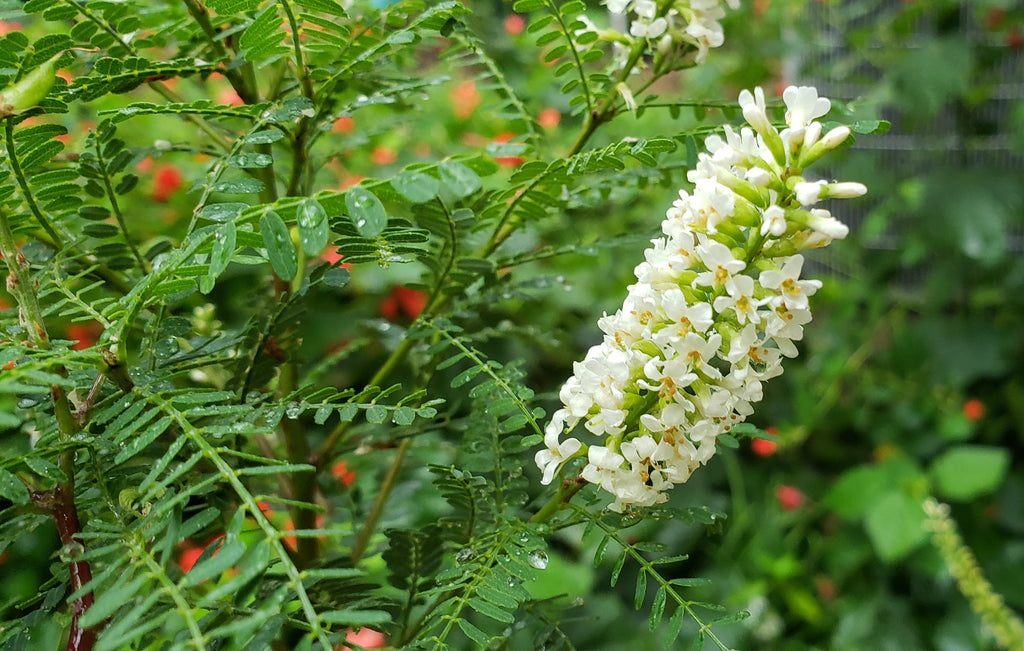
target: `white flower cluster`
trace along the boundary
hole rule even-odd
[[[582,477],[615,495],[612,510],[662,503],[673,485],[686,482],[694,470],[714,456],[717,438],[752,413],[752,404],[762,399],[762,381],[782,374],[782,357],[796,357],[804,326],[812,319],[807,300],[821,285],[821,281],[800,279],[804,260],[798,251],[845,237],[848,229],[824,209],[810,207],[823,198],[860,196],[867,189],[859,183],[806,182],[801,175],[806,166],[850,137],[848,127],[837,127],[822,136],[822,124],[815,119],[830,111],[830,102],[810,87],[789,87],[784,94],[787,127],[780,132],[768,120],[762,89],[741,92],[739,102],[749,126],[708,137],[695,170],[688,173],[694,192],[680,191],[661,226],[665,237],[655,239],[635,271],[636,278],[621,309],[598,320],[604,341],[591,349],[559,392],[563,407],[554,413],[535,461],[543,471],[543,483],[550,483],[562,462],[586,454]],[[584,445],[578,438],[560,438],[580,422],[604,444]]]
[[[722,0],[672,0],[657,2],[653,0],[605,0],[604,3],[613,14],[630,14],[630,35],[636,38],[657,39],[661,48],[669,48],[673,42],[684,41],[693,44],[697,49],[696,63],[702,63],[710,48],[720,47],[724,40],[723,30],[718,21],[725,16]],[[739,0],[727,0],[728,5],[735,10],[739,7]]]

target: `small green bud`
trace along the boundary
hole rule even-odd
[[[35,106],[47,95],[55,82],[56,74],[56,62],[62,55],[58,54],[26,75],[19,81],[0,92],[0,116],[10,116]]]

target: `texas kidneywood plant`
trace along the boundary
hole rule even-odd
[[[0,241],[9,305],[0,315],[0,446],[0,552],[21,538],[56,531],[49,578],[3,610],[2,648],[135,649],[326,649],[357,645],[417,648],[482,648],[517,635],[525,648],[569,644],[561,617],[570,600],[539,597],[531,587],[549,564],[548,540],[576,525],[599,552],[619,550],[613,584],[628,558],[637,564],[636,608],[656,582],[649,622],[667,646],[681,636],[722,643],[669,567],[685,559],[621,531],[648,517],[709,524],[722,514],[665,504],[670,486],[682,483],[735,433],[784,357],[795,357],[818,281],[803,279],[804,251],[847,234],[818,201],[864,193],[860,184],[818,182],[805,169],[851,137],[847,126],[821,127],[831,104],[811,88],[788,88],[778,112],[758,89],[740,94],[743,128],[705,126],[594,145],[606,124],[657,108],[730,109],[731,103],[657,98],[648,92],[659,78],[702,64],[722,44],[726,5],[716,0],[617,1],[584,17],[584,3],[519,0],[548,80],[557,78],[576,133],[545,132],[530,107],[536,104],[484,45],[469,9],[455,2],[403,2],[384,9],[332,0],[186,0],[182,2],[29,0],[16,28],[0,39],[3,136],[0,173]],[[565,337],[510,320],[512,301],[534,301],[538,265],[616,245],[611,234],[587,243],[574,236],[573,217],[599,206],[616,212],[654,189],[649,180],[680,189],[619,311],[597,323],[606,338],[586,355],[560,393],[563,406],[548,419],[524,363],[511,355],[515,342]],[[504,144],[449,139],[439,127],[452,77],[503,129],[522,135]],[[367,309],[373,296],[394,285],[384,316]],[[359,153],[388,137],[409,147],[373,150],[373,166]],[[596,439],[560,438],[580,420]],[[340,333],[326,352],[310,347],[326,333]],[[610,514],[593,482],[614,495]],[[150,168],[157,188],[139,179]]]

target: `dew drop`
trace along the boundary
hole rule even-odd
[[[84,546],[80,543],[76,541],[72,541],[62,546],[59,552],[59,557],[62,562],[67,563],[73,562],[75,559],[84,554],[85,550]]]
[[[467,547],[459,550],[459,551],[455,556],[455,560],[457,564],[462,564],[470,560],[476,556],[476,551],[471,548]]]
[[[549,560],[548,556],[543,550],[534,550],[527,555],[527,563],[536,569],[542,570],[547,567]]]

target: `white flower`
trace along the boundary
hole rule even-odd
[[[610,12],[618,14],[625,13],[631,0],[605,0],[604,3],[606,5]]]
[[[747,266],[745,262],[735,259],[729,248],[718,242],[709,240],[705,240],[702,244],[697,245],[695,251],[708,271],[699,274],[693,282],[694,287],[699,285],[710,287],[722,286],[728,290],[733,287],[733,275],[743,270]]]
[[[799,280],[804,258],[800,254],[784,259],[781,270],[770,270],[762,271],[758,280],[764,288],[778,290],[784,304],[788,310],[805,310],[808,306],[808,297],[814,294],[822,285],[821,281],[815,280]]]
[[[843,239],[848,235],[849,231],[848,227],[838,220],[832,217],[829,211],[822,209],[812,209],[808,211],[807,225],[812,229],[831,239]]]
[[[762,135],[772,129],[771,125],[767,117],[766,110],[765,100],[763,91],[760,87],[756,87],[753,94],[746,89],[742,90],[739,96],[739,103],[741,107],[744,118],[756,132]]]
[[[642,20],[635,20],[630,26],[630,34],[635,37],[640,38],[654,39],[657,38],[666,32],[668,25],[667,20],[663,17],[659,17],[649,22]]]
[[[794,190],[797,199],[800,204],[804,206],[812,205],[817,202],[825,186],[825,181],[819,181],[817,182],[800,182],[795,185]]]
[[[855,198],[864,195],[868,189],[863,184],[854,182],[836,182],[825,185],[825,195],[829,198]]]
[[[546,448],[537,452],[535,456],[535,462],[543,471],[542,484],[546,485],[550,483],[559,466],[578,451],[582,445],[580,441],[574,438],[569,438],[559,443],[557,434],[553,435],[549,431],[544,438]]]
[[[640,17],[648,20],[652,20],[655,18],[657,11],[657,4],[652,0],[636,0],[633,10]]]
[[[619,454],[603,446],[589,446],[588,453],[588,463],[581,472],[581,476],[589,482],[599,485],[606,490],[612,492],[612,483],[625,459]]]
[[[817,91],[814,87],[804,87],[788,86],[783,93],[783,100],[787,107],[786,122],[791,128],[799,130],[807,127],[811,121],[828,113],[831,106],[830,101],[826,98],[819,98]]]
[[[734,277],[731,290],[729,290],[727,295],[715,298],[713,304],[714,309],[717,313],[721,313],[731,308],[735,313],[740,325],[748,322],[757,324],[761,321],[756,309],[767,300],[754,298],[754,279],[748,276],[741,275]]]
[[[840,126],[832,129],[819,141],[819,145],[828,150],[834,149],[845,141],[849,136],[851,132],[850,128],[845,126]]]
[[[849,136],[849,131],[839,127],[821,137],[822,126],[816,121],[831,105],[812,88],[791,88],[786,91],[788,127],[781,134],[769,123],[762,89],[741,92],[740,103],[750,127],[724,129],[724,136],[710,136],[695,168],[686,174],[694,186],[692,194],[682,189],[661,223],[664,236],[651,241],[620,310],[597,321],[604,336],[602,343],[591,348],[558,393],[564,407],[556,410],[545,430],[545,448],[534,456],[547,484],[567,459],[580,455],[584,445],[572,437],[560,442],[561,433],[573,430],[580,422],[605,445],[590,445],[581,477],[614,495],[612,511],[663,503],[671,486],[683,483],[715,454],[717,438],[753,412],[753,404],[763,399],[762,382],[783,373],[782,358],[796,356],[805,325],[811,321],[808,299],[822,286],[819,280],[802,280],[803,256],[779,254],[824,245],[849,231],[825,209],[807,208],[822,199],[859,196],[866,190],[860,183],[803,182],[803,168]],[[691,0],[690,8],[666,14],[669,21],[684,15],[697,30],[702,17],[710,21],[721,11],[719,0]],[[632,6],[638,16],[633,25],[646,25],[658,11],[652,0],[608,0],[609,7],[625,10]]]
[[[785,211],[780,207],[776,205],[772,205],[763,211],[763,219],[760,231],[762,236],[766,236],[770,234],[776,237],[781,237],[785,233],[787,226],[785,218]]]

